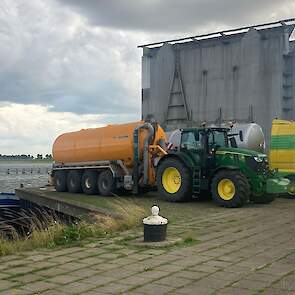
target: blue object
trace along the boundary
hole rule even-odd
[[[3,208],[20,207],[20,199],[17,197],[16,197],[15,193],[4,193],[0,192],[0,209]]]

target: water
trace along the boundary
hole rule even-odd
[[[0,237],[7,239],[12,239],[16,236],[25,236],[29,238],[33,228],[41,230],[51,225],[53,220],[67,224],[72,223],[75,219],[60,212],[53,211],[47,208],[38,206],[36,203],[31,203],[26,201],[21,204],[22,208],[1,208],[0,213]],[[46,185],[48,181],[52,163],[43,163],[12,161],[0,162],[0,192],[14,192],[15,189],[20,187],[21,183],[25,187],[40,187]]]
[[[22,183],[24,187],[38,187],[46,185],[48,182],[48,174],[51,168],[51,163],[39,163],[11,161],[7,161],[2,163],[0,162],[0,192],[14,192],[15,189],[20,187]]]

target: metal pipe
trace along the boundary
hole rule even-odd
[[[138,179],[138,169],[139,149],[139,138],[138,131],[141,129],[148,129],[149,133],[147,137],[144,142],[143,157],[143,170],[144,170],[143,174],[144,180],[143,178],[143,183],[146,185],[148,182],[148,172],[149,164],[148,149],[150,142],[154,135],[155,130],[151,123],[145,122],[145,123],[139,126],[134,129],[134,169],[133,173],[134,183],[134,193],[138,193],[138,183],[137,185]]]
[[[289,39],[290,33],[287,26],[285,26],[284,31],[284,48],[283,53],[284,55],[288,55],[290,51],[290,43]]]
[[[139,165],[138,161],[139,157],[139,152],[138,133],[139,127],[138,127],[134,129],[133,138],[134,143],[133,144],[134,161],[133,166],[133,192],[134,194],[138,194],[138,170]]]
[[[145,139],[144,144],[143,156],[144,170],[144,184],[146,185],[148,182],[148,173],[149,165],[148,148],[150,144],[151,139],[153,138],[154,134],[155,131],[153,125],[149,123],[145,123],[143,128],[145,128],[149,130],[149,134],[147,138]]]

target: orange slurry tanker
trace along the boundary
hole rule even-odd
[[[136,194],[140,187],[151,188],[156,185],[156,175],[155,168],[158,162],[166,154],[166,138],[165,133],[158,123],[146,120],[127,124],[111,125],[100,128],[85,129],[75,132],[64,133],[57,138],[53,145],[53,156],[54,162],[52,172],[53,181],[57,192],[63,192],[67,191],[73,193],[83,192],[87,194],[93,194],[110,195],[121,189],[132,191]]]

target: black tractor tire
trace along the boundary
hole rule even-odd
[[[98,177],[98,181],[97,186],[98,184],[98,190],[101,195],[106,196],[114,195],[116,187],[115,186],[115,180],[113,176],[113,173],[109,170],[105,170],[101,172]]]
[[[161,198],[167,201],[174,202],[182,202],[191,200],[192,196],[192,179],[191,174],[189,169],[181,160],[174,158],[169,158],[164,160],[160,165],[157,170],[157,187]],[[167,173],[169,173],[167,169],[171,169],[180,175],[180,179],[170,180],[175,182],[180,180],[180,184],[179,189],[173,192],[173,190],[169,192],[168,187],[163,182],[164,177],[168,178]]]
[[[250,197],[250,201],[257,204],[268,204],[274,201],[275,199],[275,195],[273,194],[268,194],[266,193],[262,195],[253,195],[253,193]]]
[[[213,178],[211,183],[211,187],[212,197],[215,203],[221,206],[231,208],[236,208],[241,207],[249,201],[250,195],[250,186],[248,181],[246,177],[240,172],[236,170],[222,170],[218,172]],[[218,188],[222,181],[226,181],[229,180],[233,184],[234,188],[233,196],[223,197],[219,194]]]
[[[72,170],[74,171],[70,171],[67,176],[67,187],[69,192],[72,193],[79,193],[82,191],[81,182],[81,173],[80,171]]]
[[[98,194],[98,185],[97,187],[98,179],[98,173],[95,171],[87,170],[83,173],[81,182],[82,190],[85,194],[89,195],[93,195]]]
[[[289,186],[289,190],[287,196],[290,198],[294,199],[295,197],[295,175],[288,175],[284,177],[288,179],[291,181],[291,182]],[[291,188],[292,186],[292,190]]]
[[[67,190],[67,176],[65,171],[56,171],[54,174],[53,178],[54,182],[54,185],[57,192],[66,192]]]

